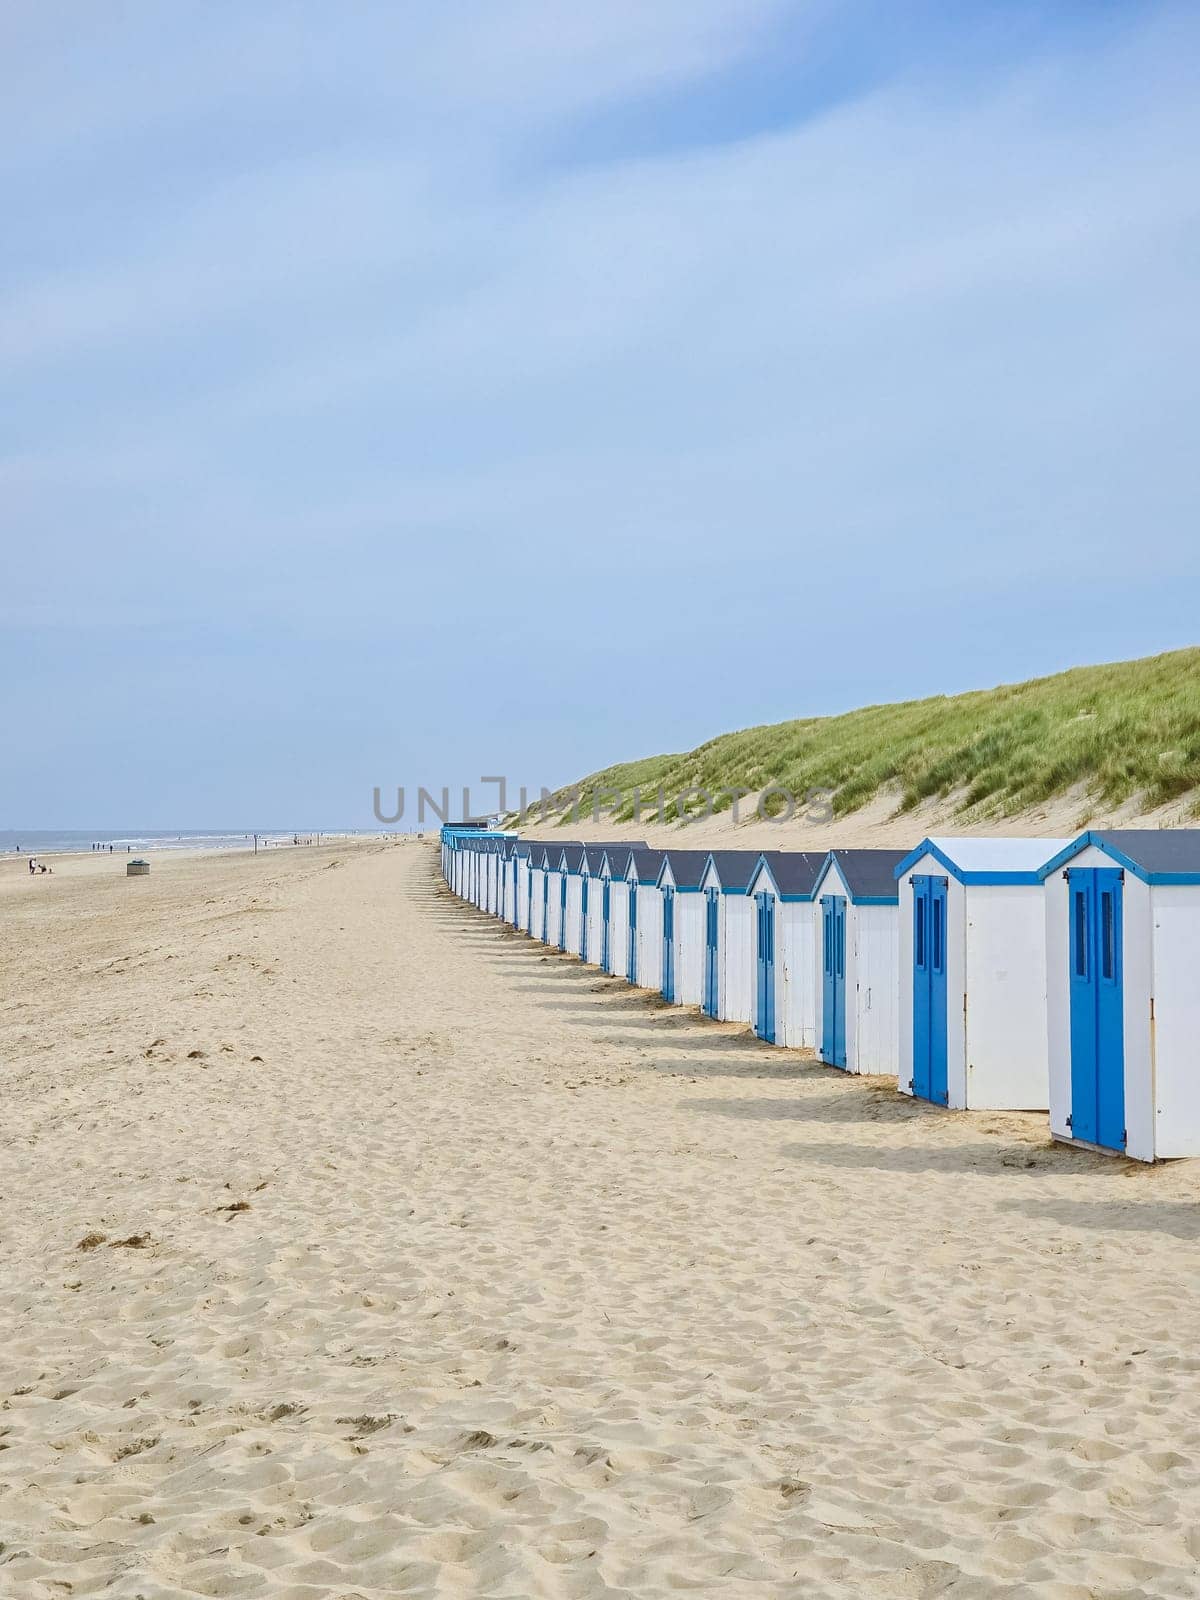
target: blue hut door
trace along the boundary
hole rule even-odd
[[[580,959],[586,962],[588,958],[588,921],[590,880],[586,875],[581,878],[580,905],[580,934],[579,947]]]
[[[611,973],[610,924],[611,896],[611,882],[606,878],[603,882],[602,897],[602,931],[601,966],[603,971]]]
[[[665,885],[662,890],[663,910],[663,938],[662,981],[661,988],[664,999],[673,1003],[674,997],[675,963],[674,938],[674,923],[675,917],[674,888]]]
[[[948,879],[918,874],[912,878],[913,900],[913,1069],[912,1090],[915,1095],[938,1104],[948,1104],[946,970]]]
[[[775,979],[775,896],[769,892],[761,892],[756,895],[757,917],[757,1000],[755,1018],[755,1031],[760,1038],[769,1043],[775,1043],[776,984]]]
[[[719,954],[719,892],[717,888],[710,887],[706,890],[705,925],[705,974],[703,1011],[711,1017],[717,1017],[719,1000],[718,958]]]
[[[543,869],[543,877],[542,881],[543,891],[541,938],[542,942],[549,943],[548,915],[549,895],[549,872]]]
[[[563,870],[559,875],[560,881],[559,901],[560,907],[560,924],[558,938],[558,948],[564,951],[566,947],[566,927],[568,892],[568,874]]]
[[[628,953],[627,964],[628,980],[630,984],[636,986],[637,982],[638,954],[638,887],[636,879],[629,882],[627,887],[628,901]]]
[[[845,1068],[847,1064],[846,1041],[846,996],[845,973],[846,905],[845,896],[827,896],[822,898],[823,932],[822,1060],[830,1065]]]
[[[1075,1137],[1106,1148],[1123,1149],[1126,1145],[1124,1075],[1123,1008],[1123,875],[1120,869],[1075,868],[1067,872],[1070,903],[1070,964],[1071,1112],[1068,1123]]]

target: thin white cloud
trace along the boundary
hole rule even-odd
[[[814,579],[870,566],[879,584],[900,578],[919,558],[986,579],[997,539],[1032,580],[1068,572],[1080,546],[1111,557],[1126,547],[1130,518],[1152,516],[1165,531],[1164,568],[1189,570],[1172,502],[1187,503],[1176,460],[1192,384],[1196,291],[1183,262],[1195,235],[1200,184],[1180,153],[1200,144],[1200,112],[1179,84],[1177,39],[1153,27],[1086,61],[1087,93],[1070,54],[966,95],[892,87],[792,130],[701,151],[511,178],[442,134],[395,149],[363,145],[241,173],[174,198],[139,233],[137,251],[39,284],[0,308],[0,348],[36,382],[43,367],[99,383],[181,346],[220,358],[167,393],[129,383],[92,431],[113,441],[111,476],[98,482],[96,438],[38,451],[16,501],[32,526],[63,525],[84,489],[99,489],[100,513],[134,551],[175,550],[190,580],[183,608],[254,607],[280,616],[389,607],[388,592],[346,577],[313,583],[314,557],[335,544],[378,561],[442,538],[498,541],[529,559],[582,563],[589,548],[623,561],[718,570],[741,540],[779,571],[801,562]],[[544,8],[507,6],[495,40],[455,56],[453,32],[425,34],[396,89],[428,102],[427,72],[450,99],[491,70],[507,90],[504,137],[520,142],[581,74],[597,71],[596,94],[699,71],[745,45],[728,6],[706,6],[690,34],[678,8],[619,7],[534,39]],[[541,93],[537,106],[520,106],[508,69]],[[123,498],[140,456],[150,460],[140,498]]]

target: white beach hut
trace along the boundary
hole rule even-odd
[[[473,850],[474,861],[471,900],[476,907],[482,909],[485,900],[487,860],[491,847],[488,841],[482,840],[475,843]]]
[[[512,923],[515,903],[515,878],[513,862],[513,849],[519,842],[514,835],[506,834],[500,836],[498,850],[496,895],[493,909],[495,916]]]
[[[1052,859],[1043,870],[1046,921],[1050,1123],[1053,1137],[1124,1154],[1143,1161],[1200,1154],[1200,829],[1088,831]]]
[[[499,884],[496,914],[503,921],[512,924],[515,902],[514,847],[517,842],[514,838],[506,837],[502,843],[500,854]]]
[[[492,889],[488,908],[492,914],[498,918],[503,918],[505,897],[509,841],[507,836],[501,836],[498,840],[495,851],[494,874]]]
[[[627,978],[629,958],[629,917],[630,887],[628,876],[634,847],[630,845],[609,846],[605,851],[601,871],[602,927],[599,963],[604,971],[615,976]]]
[[[659,869],[658,886],[662,902],[663,951],[660,985],[664,999],[674,1004],[699,1006],[703,998],[705,949],[705,900],[700,891],[700,883],[709,858],[707,851],[669,849]]]
[[[605,897],[605,881],[603,875],[603,866],[606,849],[605,845],[590,845],[585,848],[580,868],[581,882],[581,937],[580,956],[583,961],[598,966],[602,964],[604,941]]]
[[[566,845],[558,861],[558,906],[557,947],[570,955],[578,955],[582,942],[582,914],[584,907],[581,878],[579,874],[584,856],[584,845]]]
[[[563,887],[561,864],[563,846],[561,841],[546,845],[544,860],[543,899],[543,923],[542,940],[545,944],[557,946],[562,923],[561,906]]]
[[[750,1022],[753,1018],[753,953],[752,948],[754,904],[745,892],[762,855],[758,851],[725,850],[710,852],[699,886],[704,903],[705,934],[702,1007],[707,1015],[724,1020]]]
[[[906,852],[874,849],[834,849],[829,852],[814,889],[815,936],[818,964],[816,1034],[816,1050],[822,1062],[851,1072],[890,1075],[898,1074],[899,926],[897,870]]]
[[[522,842],[526,847],[526,853],[518,858],[517,870],[518,928],[527,934],[531,933],[533,891],[532,884],[532,872],[535,853],[538,847],[536,842],[527,840]]]
[[[606,852],[612,849],[631,850],[631,846],[603,842],[568,846],[563,853],[564,874],[561,890],[563,911],[559,942],[560,948],[588,963],[598,965],[602,963],[605,939],[605,921],[612,894],[606,890],[603,870]]]
[[[546,878],[541,890],[545,903],[542,924],[542,943],[557,949],[562,936],[564,883],[562,865],[563,846],[559,844],[546,845]]]
[[[545,944],[549,911],[550,860],[557,860],[562,848],[535,843],[531,848],[530,863],[530,911],[529,932],[533,938]]]
[[[648,848],[634,848],[627,871],[629,920],[627,970],[628,981],[635,986],[656,990],[661,988],[663,940],[662,933],[662,897],[658,887],[658,877],[665,851]]]
[[[816,1040],[816,965],[812,905],[817,876],[825,864],[826,852],[774,851],[762,854],[746,891],[754,907],[752,938],[754,985],[753,1025],[758,1036],[768,1042],[799,1049],[814,1048]]]
[[[499,905],[501,872],[500,866],[503,843],[502,839],[488,842],[485,848],[482,908],[490,914],[495,914]]]
[[[937,838],[926,838],[898,867],[900,956],[898,1089],[917,1097],[959,1109],[1046,1109],[1048,1105],[1045,902],[1040,869],[1070,841],[1052,838]]]
[[[530,845],[522,838],[510,838],[506,880],[504,880],[504,919],[517,929],[522,925],[522,882],[525,887],[525,903],[527,907],[530,894],[530,881],[526,872],[530,858]]]
[[[460,835],[456,838],[452,864],[452,884],[456,894],[465,898],[466,877],[470,866],[470,853],[472,841]]]
[[[476,857],[475,850],[477,841],[472,838],[461,838],[456,856],[457,870],[456,874],[455,891],[461,898],[468,899],[470,895],[473,870]]]

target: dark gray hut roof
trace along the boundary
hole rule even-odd
[[[608,841],[592,841],[584,843],[590,872],[597,872],[606,852],[622,849],[628,850],[645,846],[645,841],[612,840]]]
[[[588,845],[583,852],[589,874],[595,876],[599,875],[607,848],[602,845]]]
[[[1152,882],[1200,881],[1200,829],[1142,830],[1109,830],[1091,831],[1075,842],[1065,855],[1073,854],[1087,843],[1100,846],[1140,876]]]
[[[633,855],[635,847],[628,845],[606,847],[604,854],[608,861],[610,875],[615,878],[624,878],[628,871],[630,859]]]
[[[543,841],[532,840],[524,842],[529,844],[531,867],[542,867],[544,858],[548,852],[551,866],[556,867],[565,843],[578,843],[578,841]]]
[[[761,857],[761,852],[752,850],[718,850],[709,853],[722,887],[729,890],[745,890]]]
[[[656,883],[659,870],[666,852],[661,850],[635,847],[633,851],[633,862],[639,881],[645,883]]]
[[[847,849],[835,848],[830,852],[855,902],[874,901],[897,902],[899,888],[896,871],[909,852],[883,849]]]
[[[827,852],[782,851],[764,851],[761,857],[768,865],[780,894],[784,896],[811,899],[818,876],[826,860]]]
[[[676,886],[683,889],[693,889],[698,887],[709,857],[709,852],[702,850],[679,850],[671,848],[664,853],[664,865],[669,862],[670,872]],[[663,870],[660,866],[660,877]]]

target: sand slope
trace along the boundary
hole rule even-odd
[[[149,880],[127,880],[109,862],[5,888],[0,900],[3,1242],[0,1263],[0,1594],[38,1600],[70,1596],[489,1597],[823,1596],[925,1597],[1200,1595],[1200,1290],[1196,1165],[1151,1169],[1047,1146],[1042,1118],[942,1114],[644,998],[450,900],[435,878],[436,852],[414,844],[158,862]]]

